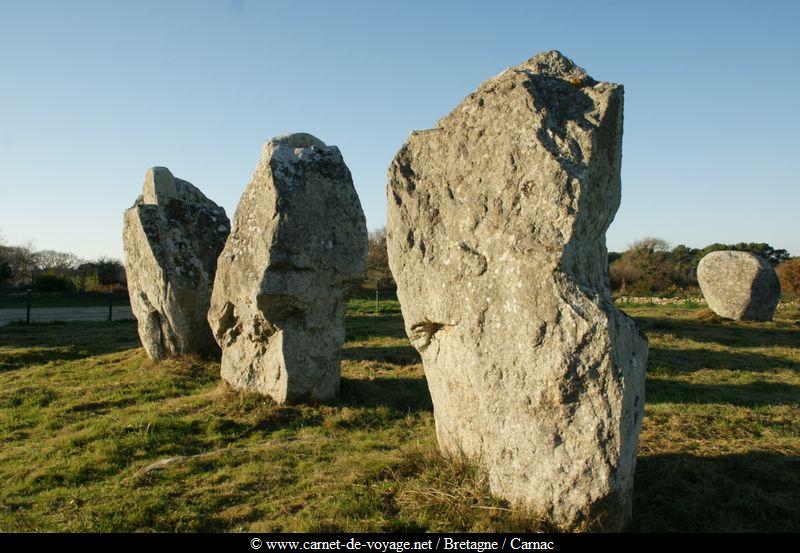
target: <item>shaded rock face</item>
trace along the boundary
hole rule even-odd
[[[434,405],[438,442],[446,455],[465,455],[485,466],[493,493],[547,514],[557,523],[575,529],[619,530],[630,518],[632,483],[643,410],[647,341],[630,318],[615,308],[610,297],[605,233],[619,206],[623,95],[622,86],[595,81],[557,51],[542,54],[484,83],[431,130],[413,132],[388,169],[388,251],[409,338],[422,357]]]
[[[708,254],[699,261],[697,275],[701,290],[710,308],[719,316],[735,320],[770,321],[780,300],[781,288],[779,280],[774,269],[764,258],[748,252],[732,251],[716,251]]]
[[[308,134],[295,134],[270,140],[235,213],[233,230],[220,257],[208,319],[222,351],[221,377],[235,388],[268,395],[280,403],[311,399],[328,400],[338,394],[340,379],[340,353],[344,338],[344,314],[348,292],[362,282],[366,270],[368,245],[365,218],[349,171],[337,147],[328,145]]]
[[[155,360],[184,354],[213,355],[218,349],[206,319],[218,257],[230,231],[230,224],[224,210],[206,197],[191,183],[175,178],[166,167],[152,167],[146,175],[142,194],[131,208],[125,211],[123,236],[128,286],[132,310],[138,322],[138,333],[148,355]]]

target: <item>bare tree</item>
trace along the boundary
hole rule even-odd
[[[43,250],[36,253],[36,260],[39,271],[50,271],[67,272],[76,269],[83,261],[75,255],[68,252],[61,252],[53,250]]]
[[[670,244],[666,240],[655,237],[644,237],[646,238],[638,239],[629,245],[629,250],[639,251],[662,252],[670,251]]]
[[[10,281],[14,284],[30,284],[34,274],[37,269],[36,254],[35,248],[32,241],[27,242],[16,246],[1,246],[2,250],[1,254],[4,262],[8,265],[11,274]]]
[[[388,262],[388,257],[386,235],[386,228],[383,227],[369,232],[369,256],[367,273],[365,286],[370,287],[376,287],[380,289],[392,288],[396,287]]]

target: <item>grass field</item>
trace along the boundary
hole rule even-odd
[[[546,523],[489,496],[478,472],[468,465],[445,461],[436,454],[432,407],[419,359],[405,337],[397,302],[384,302],[376,315],[373,301],[353,302],[348,315],[341,399],[332,405],[277,406],[265,398],[232,392],[218,381],[218,363],[189,358],[159,363],[148,361],[138,343],[133,322],[14,325],[0,328],[0,531],[147,531],[459,530],[488,531],[549,529]],[[650,338],[646,409],[635,486],[633,531],[800,531],[800,310],[782,307],[773,323],[737,323],[721,320],[704,308],[626,306]]]

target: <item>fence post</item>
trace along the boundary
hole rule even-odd
[[[113,304],[113,293],[109,293],[108,315],[108,322],[112,322]]]
[[[376,279],[375,298],[375,314],[377,315],[379,312],[379,289],[378,282]]]
[[[31,308],[31,290],[27,288],[26,293],[26,324],[30,324]]]

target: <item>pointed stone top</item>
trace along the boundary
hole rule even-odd
[[[291,148],[307,148],[312,147],[325,148],[327,144],[310,134],[306,133],[293,133],[276,137],[270,140],[267,144],[272,144],[276,147],[281,146]]]
[[[586,71],[556,49],[537,54],[519,65],[510,68],[480,84],[476,92],[492,92],[499,90],[505,93],[516,89],[516,93],[524,94],[527,87],[516,88],[516,85],[530,81],[536,81],[537,87],[546,89],[562,87],[565,83],[584,90],[588,94],[593,95],[592,89],[597,88],[596,92],[600,95],[606,94],[610,91],[622,87],[613,83],[601,83],[590,76]],[[469,104],[471,100],[480,101],[479,95],[472,95],[466,98],[464,104]]]
[[[272,164],[274,170],[282,177],[286,177],[294,172],[293,166],[299,162],[308,162],[318,160],[323,156],[330,155],[341,156],[337,146],[329,146],[309,133],[293,133],[272,138],[264,146],[262,159]]]
[[[149,169],[146,174],[143,186],[142,203],[146,204],[163,205],[171,199],[179,197],[174,177],[168,168],[155,166]]]
[[[585,70],[578,66],[570,59],[557,50],[551,50],[536,55],[517,67],[517,69],[554,77],[569,81],[577,84],[592,79]]]

